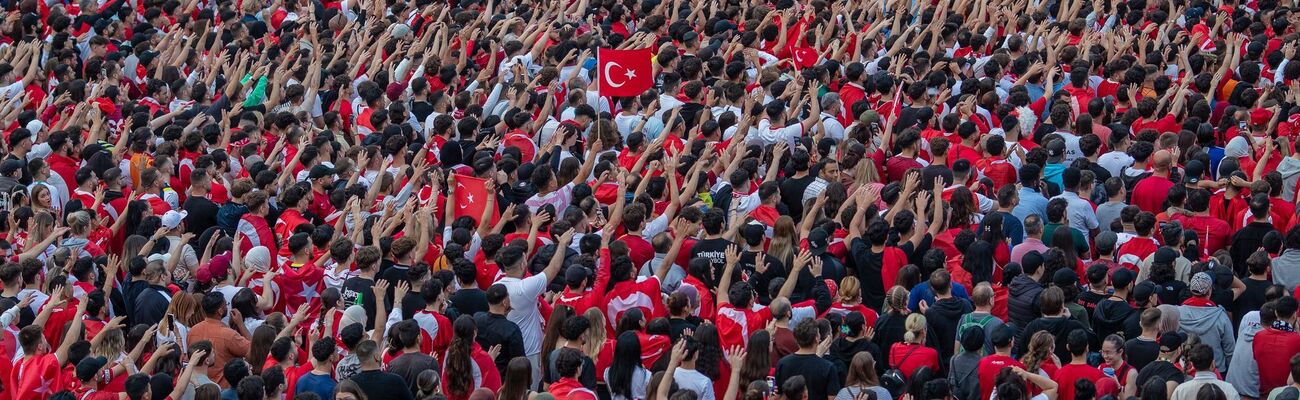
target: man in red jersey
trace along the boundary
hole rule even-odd
[[[1014,344],[1015,329],[1007,325],[1001,325],[994,329],[990,338],[996,352],[982,358],[977,368],[979,379],[980,399],[988,399],[993,390],[996,378],[1004,368],[1013,367],[1025,368],[1023,364],[1010,355]]]

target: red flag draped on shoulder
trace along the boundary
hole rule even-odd
[[[649,48],[629,50],[598,49],[599,95],[604,96],[636,96],[641,94],[652,87],[654,82],[651,62],[652,54]]]
[[[454,204],[454,217],[468,216],[477,221],[481,219],[485,208],[488,204],[489,196],[494,195],[489,193],[487,189],[487,179],[476,178],[472,176],[455,174]],[[491,223],[495,224],[501,217],[494,211],[491,215]]]

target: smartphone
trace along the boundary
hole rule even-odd
[[[1239,121],[1238,126],[1239,130],[1244,131],[1246,131],[1248,128],[1247,122],[1243,120],[1244,121]]]

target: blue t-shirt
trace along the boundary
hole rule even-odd
[[[928,281],[923,281],[915,286],[909,294],[908,307],[910,310],[919,311],[919,301],[924,300],[930,305],[935,304],[935,297],[934,292],[930,288]],[[970,301],[971,300],[965,286],[956,282],[952,282],[952,296]]]
[[[295,397],[299,393],[310,392],[315,393],[322,399],[329,399],[333,398],[333,393],[337,382],[329,375],[318,375],[310,372],[301,376],[297,383]]]

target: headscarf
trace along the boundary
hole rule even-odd
[[[268,248],[264,246],[257,246],[248,251],[244,257],[244,266],[258,272],[266,272],[269,270],[270,262],[270,252]]]
[[[1225,148],[1224,153],[1225,158],[1229,157],[1233,158],[1245,156],[1249,155],[1250,149],[1251,147],[1249,142],[1244,136],[1237,136],[1230,140]]]

